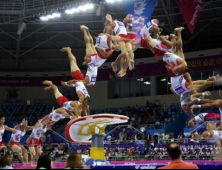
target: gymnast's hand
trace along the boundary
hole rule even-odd
[[[211,92],[209,91],[207,91],[203,93],[205,94],[203,95],[207,96],[211,96]]]
[[[61,81],[61,85],[67,87],[71,87],[71,85],[70,85],[66,82]]]
[[[194,114],[194,109],[201,108],[197,105],[193,105],[191,108],[191,113]]]
[[[175,75],[179,75],[181,71],[182,70],[178,67],[174,67],[172,70],[172,71]]]
[[[106,20],[110,22],[111,24],[113,20],[111,15],[109,14],[106,15]]]

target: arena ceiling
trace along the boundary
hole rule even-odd
[[[122,3],[112,4],[103,3],[103,0],[88,0],[84,1],[78,0],[0,0],[0,71],[62,71],[69,70],[69,63],[66,55],[59,52],[62,47],[68,46],[72,47],[78,61],[82,63],[85,52],[85,45],[83,39],[83,35],[79,27],[82,23],[86,25],[90,28],[92,34],[95,36],[103,30],[104,17],[106,13],[112,14],[114,18],[121,20],[126,16],[126,12],[121,4]],[[222,48],[222,0],[205,0],[204,6],[196,28],[195,33],[191,35],[186,25],[178,7],[175,2],[175,0],[158,0],[158,3],[153,14],[152,18],[156,18],[166,23],[163,34],[170,34],[175,27],[182,26],[186,28],[183,33],[184,51],[187,52],[218,48]],[[83,2],[92,2],[97,4],[95,8],[92,12],[81,13],[72,15],[63,14],[61,18],[49,21],[41,21],[40,16],[51,13],[55,11],[63,12],[73,5],[76,5]],[[151,53],[145,50],[138,50],[136,53],[136,58],[152,57]],[[26,28],[21,35],[17,34],[18,29],[22,22],[27,22]],[[103,4],[101,15],[96,15],[96,12],[101,3]],[[113,56],[110,61],[116,59]]]

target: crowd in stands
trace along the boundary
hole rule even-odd
[[[188,144],[186,145],[181,145],[181,147],[183,155],[183,159],[186,160],[214,160],[213,155],[219,155],[220,153],[220,148],[215,145],[211,144],[202,145],[194,144]],[[164,160],[168,159],[167,153],[167,149],[166,145],[157,145],[151,152],[147,153],[145,157],[149,160]]]
[[[210,154],[215,154],[219,153],[219,149],[212,145],[184,145],[180,146],[176,143],[171,143],[166,146],[160,146],[156,147],[153,151],[145,155],[144,160],[171,160],[171,162],[168,166],[173,166],[176,162],[178,167],[172,169],[185,169],[189,167],[192,169],[198,169],[196,165],[188,164],[182,161],[188,159],[190,160],[200,157],[207,160],[211,160]],[[123,157],[123,160],[135,160],[140,155],[139,151],[135,148],[130,148],[126,149],[120,148],[118,151],[117,149],[111,150],[109,149],[105,151],[105,155],[107,160],[111,160],[111,157],[119,158]],[[84,166],[82,160],[82,156],[86,153],[78,151],[76,152],[70,152],[65,160],[66,164],[65,169],[88,169],[91,167]],[[36,169],[53,169],[52,164],[52,160],[48,154],[42,154],[38,159]],[[0,160],[0,169],[13,169],[13,155],[9,150]],[[179,168],[179,166],[182,167],[184,168]],[[171,169],[166,167],[165,167],[167,169]],[[180,164],[178,164],[179,160]]]
[[[128,116],[130,119],[129,124],[134,127],[145,125],[150,129],[158,129],[170,124],[171,123],[181,114],[183,114],[183,112],[179,104],[173,104],[167,109],[165,104],[161,104],[160,100],[156,100],[156,101],[152,103],[148,101],[147,100],[146,106],[139,106],[137,105],[133,107],[125,107],[117,108],[99,109],[91,110],[91,114],[107,113],[111,113]]]
[[[0,104],[0,113],[7,113],[7,120],[10,121],[16,121],[16,119],[22,109],[22,104]]]
[[[146,128],[155,129],[163,128],[165,126],[169,124],[177,118],[181,111],[178,105],[172,105],[167,109],[165,104],[161,104],[159,100],[154,101],[156,102],[151,102],[147,101],[146,106],[139,106],[137,105],[133,107],[110,108],[106,109],[91,109],[90,111],[92,115],[96,114],[105,113],[110,113],[128,116],[130,119],[129,124],[134,127],[138,127],[142,125],[146,125]],[[22,118],[20,112],[25,113],[24,117],[26,117],[30,125],[34,125],[39,119],[50,113],[52,109],[56,109],[59,107],[58,104],[41,104],[38,100],[38,102],[30,105],[16,104],[0,104],[0,111],[3,113],[7,113],[6,121],[15,121]],[[52,129],[56,131],[60,127],[64,127],[68,120],[64,120],[57,123]]]

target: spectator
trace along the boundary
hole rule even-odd
[[[111,137],[111,141],[115,141],[115,136],[113,134]]]
[[[184,139],[185,137],[185,136],[182,131],[178,136],[178,139]]]
[[[77,151],[78,154],[81,154],[82,152],[83,151],[79,148]]]
[[[111,138],[110,134],[107,138],[107,144],[110,145],[111,145],[112,136]]]
[[[52,164],[51,159],[49,156],[45,155],[41,155],[38,160],[36,169],[52,169],[51,164]]]
[[[158,143],[158,135],[156,135],[153,137],[154,142],[154,146],[155,148]]]
[[[195,140],[195,133],[194,133],[192,134],[191,135],[191,140],[189,141],[194,142]]]
[[[166,104],[164,102],[163,106],[163,110],[166,110]]]
[[[119,108],[118,113],[120,116],[122,114],[122,110],[123,109]]]
[[[53,143],[53,140],[50,134],[48,134],[47,139],[47,143],[49,144]]]
[[[153,138],[150,142],[150,146],[151,150],[153,150],[155,145],[154,143],[154,139]]]
[[[82,159],[80,154],[76,153],[71,153],[67,159],[66,168],[64,169],[83,169],[82,163]]]
[[[209,157],[211,154],[210,150],[207,150],[206,155]]]
[[[163,140],[164,138],[162,134],[159,135],[159,140]]]
[[[159,120],[156,120],[155,125],[160,126],[161,124]]]
[[[150,152],[150,141],[146,140],[145,143],[145,147],[144,145],[146,153],[146,154]]]
[[[167,147],[167,152],[169,157],[171,161],[170,165],[160,168],[158,169],[197,169],[199,168],[195,165],[186,163],[183,161],[182,160],[182,152],[179,145],[176,143],[170,143]]]
[[[152,137],[149,132],[147,135],[147,140],[150,141],[152,140]]]
[[[160,107],[160,103],[159,100],[156,100],[155,105],[156,107]]]
[[[171,133],[170,136],[171,142],[174,142],[175,136],[174,138],[174,133]]]
[[[40,139],[41,140],[41,144],[46,144],[47,140],[47,138],[45,134],[43,134]],[[52,143],[52,142],[51,141],[51,143]]]
[[[168,132],[167,133],[165,136],[165,140],[169,140],[170,136]]]
[[[7,152],[0,160],[0,169],[13,169],[12,165],[13,163],[13,153],[12,155],[11,151]]]
[[[138,112],[139,108],[138,105],[136,104],[135,108]]]

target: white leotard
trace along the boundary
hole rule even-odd
[[[210,139],[219,139],[221,142],[222,138],[222,131],[217,131],[219,130],[215,131],[217,130],[212,131],[214,132],[214,134],[212,138]]]
[[[74,107],[71,106],[72,101],[68,101],[70,102],[66,102],[63,104],[63,108],[68,111],[73,112],[74,112]]]
[[[12,133],[10,141],[18,143],[20,143],[22,137],[25,136],[26,132],[27,131],[23,132],[19,130],[18,130],[14,133]]]
[[[33,129],[31,134],[30,137],[35,139],[39,140],[46,131],[47,131],[47,127],[43,128],[43,127],[42,123],[39,127]]]
[[[114,21],[116,24],[115,29],[114,27],[114,31],[113,29],[115,35],[127,35],[127,30],[124,23],[119,21]]]
[[[187,89],[186,84],[186,80],[185,80],[183,75],[180,76],[172,77],[171,78],[171,84],[174,91],[177,95],[182,95],[186,93],[189,93],[190,91],[191,90]]]
[[[221,117],[221,123],[222,121],[222,111],[220,107],[219,109]]]
[[[101,35],[99,36],[98,36],[96,40],[96,44],[95,47],[102,50],[108,50],[109,49],[108,40],[109,36],[105,35]]]
[[[205,122],[205,118],[207,114],[208,116],[208,113],[202,113],[198,115],[194,118],[195,120],[195,122],[197,126],[203,124]]]
[[[178,59],[182,59],[180,57],[176,55],[169,52],[167,52],[163,57],[163,61],[167,63],[168,64],[172,63],[174,66],[178,66],[177,61]]]
[[[54,122],[57,122],[61,120],[66,118],[62,113],[58,113],[55,111],[53,111],[53,112],[49,114],[49,119]]]
[[[101,67],[106,61],[106,59],[104,59],[100,58],[98,54],[91,56],[91,62],[87,64],[89,65],[87,66],[94,67]]]
[[[148,38],[146,37],[150,36],[150,29],[154,26],[159,26],[153,21],[155,20],[152,20],[150,21],[146,24],[145,24],[140,33],[143,39],[144,38]]]
[[[184,95],[180,95],[180,100],[181,106],[182,106],[189,103],[191,100],[191,95],[189,94],[185,96]]]
[[[5,131],[5,126],[3,124],[2,128],[3,127],[1,131],[0,129],[0,142],[2,142],[4,133]]]
[[[88,86],[93,85],[95,85],[97,80],[98,71],[98,67],[94,67],[88,66],[88,67],[86,75],[87,76],[89,77],[89,82]]]
[[[77,82],[76,85],[76,92],[81,91],[84,95],[85,98],[90,98],[90,96],[83,82]]]

